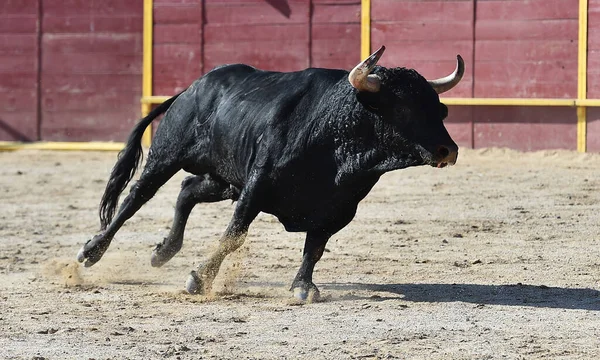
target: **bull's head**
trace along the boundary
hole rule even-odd
[[[387,135],[383,136],[387,149],[392,150],[396,147],[406,151],[407,144],[417,152],[423,163],[438,167],[455,164],[458,154],[458,147],[449,135],[443,124],[448,112],[447,107],[440,102],[438,95],[451,89],[460,81],[464,73],[464,63],[459,54],[457,58],[457,66],[453,73],[445,77],[434,80],[427,80],[412,69],[375,67],[385,49],[383,46],[354,68],[349,75],[349,82],[358,92],[357,97],[367,110],[376,114],[385,124],[384,128]]]

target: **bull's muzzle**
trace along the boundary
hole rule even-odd
[[[457,160],[458,154],[458,146],[454,144],[450,146],[446,146],[442,145],[438,147],[434,156],[434,162],[433,166],[435,166],[439,168],[443,168],[447,166],[451,166],[455,164]]]

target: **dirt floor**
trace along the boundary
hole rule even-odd
[[[218,359],[521,359],[552,358],[587,359],[600,358],[600,155],[559,151],[523,153],[500,149],[462,150],[457,166],[441,170],[429,167],[411,168],[386,175],[362,203],[352,224],[332,238],[313,278],[323,297],[320,302],[305,305],[293,300],[288,289],[300,263],[304,234],[287,233],[274,217],[262,213],[254,223],[244,247],[225,261],[210,297],[190,296],[183,291],[188,273],[209,256],[230,218],[234,206],[228,202],[198,206],[191,215],[182,252],[160,269],[150,267],[151,248],[167,234],[183,173],[173,179],[120,230],[104,258],[92,268],[83,268],[74,260],[78,250],[98,230],[97,207],[116,153],[19,151],[0,153],[0,358],[37,359],[213,358]]]

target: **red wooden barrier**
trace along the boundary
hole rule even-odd
[[[99,1],[3,0],[0,5],[0,140],[60,140],[65,141],[124,140],[138,117],[141,88],[142,2],[113,0]],[[431,0],[372,0],[371,5],[371,41],[373,48],[385,43],[388,49],[382,61],[382,65],[413,67],[429,78],[445,75],[453,69],[457,52],[466,59],[467,71],[462,82],[446,96],[459,97],[512,97],[575,98],[577,94],[577,56],[578,10],[574,0]],[[171,95],[185,88],[203,73],[220,64],[241,62],[265,69],[288,71],[309,67],[351,68],[359,61],[361,0],[154,0],[153,94]],[[573,108],[452,106],[446,125],[461,146],[506,146],[526,150],[576,147],[576,116]],[[600,0],[589,0],[588,98],[600,98],[600,36]],[[600,110],[588,108],[588,150],[600,152]]]
[[[30,141],[39,139],[37,111],[38,97],[38,43],[37,34],[38,0],[2,0],[0,4],[0,140],[11,140]]]

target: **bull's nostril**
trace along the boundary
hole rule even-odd
[[[444,146],[439,146],[437,150],[437,155],[438,153],[439,158],[443,159],[447,157],[450,153],[449,149],[448,148]]]

